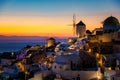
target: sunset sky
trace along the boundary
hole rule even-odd
[[[73,14],[76,14],[76,22],[79,22],[81,19],[86,25],[87,29],[93,30],[96,27],[102,27],[102,26],[101,22],[108,17],[112,15],[113,16],[114,16],[120,20],[120,0],[0,0],[0,35],[15,36],[47,36],[72,36],[73,34],[72,30],[72,26],[68,26],[72,24],[72,20]]]

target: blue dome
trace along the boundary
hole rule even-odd
[[[108,17],[108,18],[104,20],[103,25],[103,27],[108,26],[119,26],[120,24],[118,19],[112,16]]]

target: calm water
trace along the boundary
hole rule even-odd
[[[37,40],[35,41],[23,41],[25,40],[18,41],[20,40],[16,41],[12,40],[13,41],[0,41],[0,53],[5,52],[13,51],[11,52],[17,51],[21,49],[27,45],[33,46],[35,45],[42,44],[40,45],[46,44],[46,41],[42,40],[42,41]]]
[[[23,48],[28,45],[32,46],[37,45],[43,45],[47,43],[46,40],[33,40],[35,41],[31,40],[12,40],[8,41],[0,41],[0,53],[5,52],[10,52],[8,51],[12,52],[17,51]],[[57,43],[59,40],[59,42],[66,41],[66,39],[57,39]]]

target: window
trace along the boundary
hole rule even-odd
[[[62,66],[58,67],[61,69],[62,69]]]
[[[114,80],[114,77],[111,79]]]
[[[56,69],[56,66],[53,67]]]

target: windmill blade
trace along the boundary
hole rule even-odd
[[[66,26],[72,26],[73,28],[72,30],[73,32],[74,37],[76,34],[76,16],[77,15],[73,14],[73,24],[69,24]]]
[[[69,24],[66,26],[73,26],[73,24]]]

